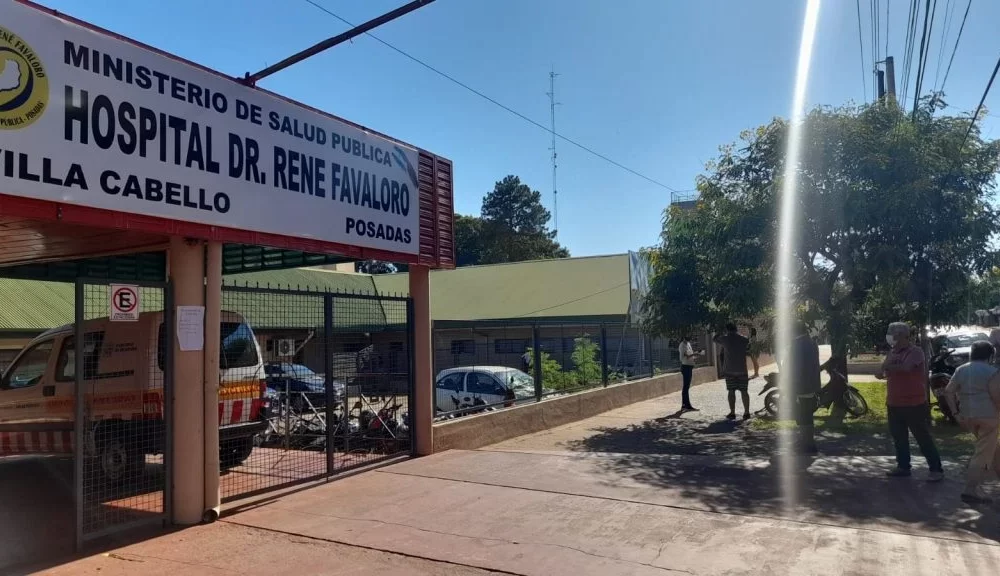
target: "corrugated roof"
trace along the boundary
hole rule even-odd
[[[74,285],[69,283],[47,282],[0,278],[0,329],[9,330],[43,330],[71,323],[74,317]]]
[[[293,269],[225,275],[224,280],[226,284],[248,285],[252,286],[289,288],[294,289],[368,294],[374,295],[378,293],[371,275],[364,274],[354,274],[316,268],[299,268]]]
[[[532,261],[497,265],[476,266],[431,272],[431,306],[433,320],[505,320],[521,318],[579,317],[619,315],[627,314],[629,305],[629,263],[627,254]],[[408,293],[408,274],[373,276],[380,293]]]
[[[259,329],[322,329],[324,320],[323,298],[306,295],[276,295],[265,292],[228,291],[224,293],[223,306],[227,309],[240,312],[252,327]],[[354,274],[314,268],[304,268],[230,275],[225,278],[227,284],[255,286],[347,294],[377,295],[372,276],[365,274]],[[333,305],[333,323],[335,331],[352,332],[371,332],[400,329],[406,318],[405,304],[385,304],[375,299],[351,298],[335,298]]]

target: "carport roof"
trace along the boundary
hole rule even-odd
[[[74,322],[74,285],[70,282],[35,281],[0,277],[0,330],[13,331],[38,331]],[[231,285],[334,292],[338,293],[376,295],[372,276],[315,269],[295,269],[239,274],[225,277],[225,284]],[[224,304],[230,309],[244,314],[254,327],[265,329],[290,328],[310,328],[322,326],[322,299],[290,298],[275,309],[275,304],[266,301],[267,296],[260,292],[247,292],[228,296]],[[335,308],[334,325],[338,330],[373,331],[388,329],[386,312],[376,299],[356,299]],[[399,314],[394,305],[388,315],[394,322]],[[405,321],[405,305],[401,316]]]

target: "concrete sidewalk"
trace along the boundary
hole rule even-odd
[[[55,568],[54,574],[102,573],[283,574],[514,574],[527,575],[776,574],[996,574],[1000,563],[1000,520],[995,509],[972,509],[959,503],[961,469],[952,462],[945,484],[923,483],[919,460],[914,478],[890,481],[880,474],[893,463],[887,456],[830,456],[792,461],[774,455],[774,437],[721,419],[727,409],[721,383],[695,387],[692,400],[703,412],[675,415],[680,399],[673,395],[616,410],[597,417],[474,452],[454,451],[411,461],[287,495],[228,516],[216,524],[183,531]]]

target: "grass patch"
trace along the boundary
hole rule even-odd
[[[846,418],[841,427],[831,422],[829,409],[820,409],[815,413],[816,431],[818,435],[828,432],[842,436],[846,448],[854,444],[859,452],[884,444],[883,454],[887,449],[891,454],[891,441],[888,435],[887,408],[885,403],[886,393],[886,383],[877,382],[850,383],[864,396],[870,410],[864,417],[856,419]],[[971,454],[975,437],[956,426],[948,424],[935,407],[932,411],[932,433],[942,456],[952,458]],[[759,431],[772,431],[796,426],[793,420],[778,420],[764,417],[754,419],[751,423],[751,429]],[[910,438],[914,446],[914,457],[919,459],[919,452]]]

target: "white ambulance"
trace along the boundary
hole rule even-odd
[[[84,393],[86,428],[84,451],[108,481],[116,482],[140,473],[148,454],[162,454],[164,447],[163,391],[166,348],[163,312],[146,312],[136,322],[112,322],[105,318],[87,321],[84,325]],[[68,325],[42,333],[24,348],[0,378],[0,456],[31,454],[72,454],[74,441],[76,352],[74,325]],[[235,312],[221,312],[219,419],[220,429],[220,459],[223,467],[237,466],[251,455],[255,436],[266,428],[264,397],[266,379],[258,343],[249,325]],[[174,420],[182,423],[190,418],[180,417]],[[175,382],[175,386],[192,384]]]

